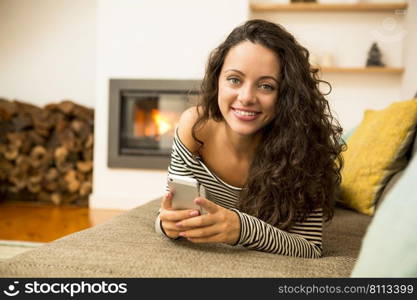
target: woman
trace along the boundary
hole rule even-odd
[[[342,166],[341,152],[343,147],[339,142],[342,130],[331,114],[328,103],[319,89],[318,71],[309,65],[309,53],[281,26],[262,20],[251,20],[234,29],[224,42],[211,53],[201,88],[201,103],[183,113],[175,133],[169,173],[196,178],[206,189],[206,198],[200,197],[194,201],[208,213],[200,216],[198,210],[171,210],[172,193],[164,196],[156,225],[156,230],[173,239],[183,237],[194,243],[224,243],[272,253],[317,259],[322,253],[322,224],[333,217],[332,207],[337,187],[340,182],[340,170]]]

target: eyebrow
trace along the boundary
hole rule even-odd
[[[278,83],[278,79],[274,77],[269,75],[264,75],[266,76],[262,76],[258,79],[272,79]],[[229,69],[225,71],[225,73],[228,72],[236,72],[242,75],[243,77],[245,74],[239,70],[235,69]]]

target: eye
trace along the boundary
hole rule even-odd
[[[268,84],[260,84],[259,87],[265,90],[270,91],[274,91],[275,89],[276,88],[272,85]]]
[[[230,77],[226,80],[229,82],[233,85],[236,85],[240,83],[240,80],[238,78],[234,77]]]

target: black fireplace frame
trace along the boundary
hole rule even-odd
[[[136,155],[124,154],[120,153],[120,129],[122,125],[121,114],[121,96],[122,92],[152,91],[168,93],[170,92],[178,94],[179,92],[185,94],[198,93],[201,82],[200,80],[162,79],[109,79],[109,94],[108,151],[108,157],[107,164],[109,168],[160,169],[167,170],[170,160],[169,156]],[[196,104],[191,102],[187,104],[190,106]]]

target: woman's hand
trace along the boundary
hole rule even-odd
[[[204,208],[207,214],[182,220],[176,223],[176,227],[179,231],[179,236],[182,236],[194,243],[226,243],[232,245],[236,244],[240,235],[240,220],[238,214],[228,209],[222,207],[202,197],[195,198],[195,203]]]
[[[161,221],[162,228],[167,236],[174,239],[179,237],[179,233],[184,229],[176,227],[176,223],[187,219],[198,216],[200,214],[198,210],[172,210],[172,193],[169,192],[163,197],[159,216]]]

